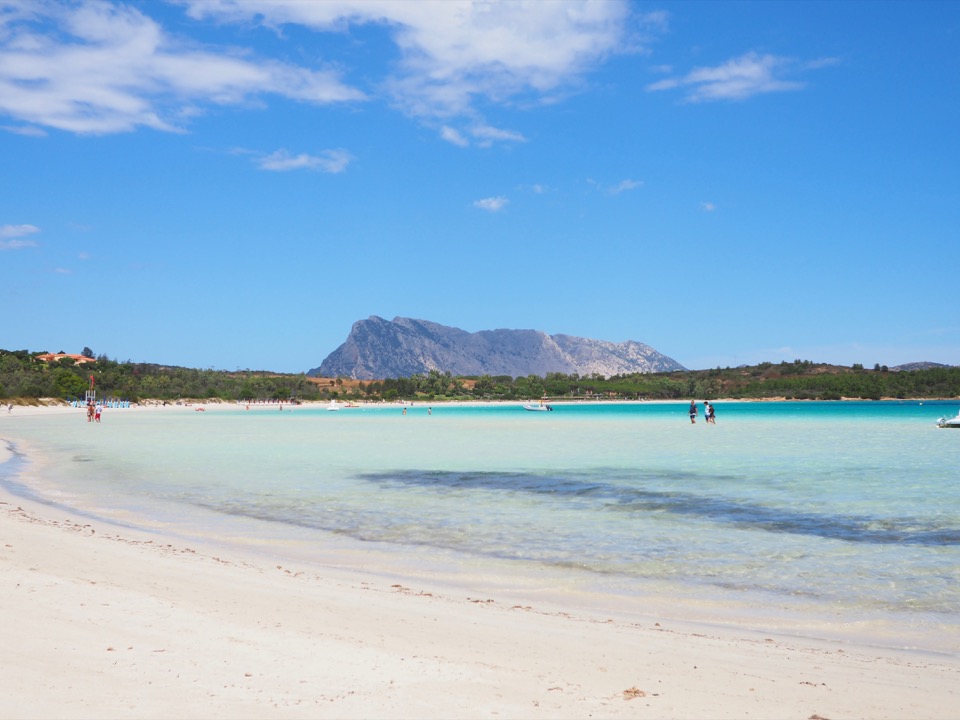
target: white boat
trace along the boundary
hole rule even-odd
[[[941,428],[951,428],[960,429],[960,411],[957,416],[951,418],[945,417],[940,418],[937,422],[937,426]]]
[[[341,408],[338,402],[335,399],[330,401],[330,402],[326,409],[329,411],[339,411]]]
[[[523,409],[530,411],[552,411],[553,409],[550,405],[543,403],[537,405],[533,404],[527,404],[523,405]]]

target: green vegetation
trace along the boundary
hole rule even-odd
[[[47,362],[36,359],[37,352],[0,350],[0,398],[33,398],[46,397],[64,399],[83,398],[93,376],[98,397],[120,398],[136,402],[144,399],[175,400],[179,398],[233,400],[315,400],[330,396],[329,392],[308,381],[305,375],[286,375],[257,371],[229,372],[114,361],[100,355],[94,362],[78,363],[70,358]]]
[[[747,367],[648,374],[639,373],[609,377],[566,375],[552,372],[544,378],[519,378],[513,383],[514,397],[537,397],[537,387],[550,398],[647,399],[728,398],[735,399],[758,399],[775,398],[820,400],[901,398],[960,398],[960,367],[945,367],[920,370],[893,372],[884,367],[865,371],[861,365],[851,368],[798,361],[791,363],[766,363]],[[510,391],[504,378],[477,378],[474,395],[493,398]]]
[[[83,396],[93,375],[98,397],[114,397],[133,401],[190,399],[231,401],[246,400],[416,400],[436,402],[447,400],[529,400],[546,396],[552,399],[674,399],[705,398],[761,399],[766,398],[807,399],[960,398],[960,367],[944,367],[894,372],[876,364],[872,370],[858,364],[847,368],[803,361],[709,370],[611,376],[550,373],[543,377],[478,376],[458,377],[436,371],[410,377],[361,382],[341,378],[325,379],[249,370],[230,372],[113,361],[101,355],[92,362],[79,364],[70,358],[47,362],[36,359],[37,352],[0,350],[0,398],[19,398],[26,402],[42,397],[66,399]],[[88,348],[84,348],[83,357],[94,357]]]

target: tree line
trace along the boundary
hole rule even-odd
[[[836,366],[801,360],[744,367],[660,373],[636,373],[612,376],[548,373],[544,376],[455,376],[435,370],[419,375],[366,382],[349,381],[343,378],[319,380],[302,374],[286,374],[252,370],[224,371],[116,361],[102,355],[94,358],[85,347],[84,355],[93,361],[79,364],[70,357],[48,362],[37,359],[37,352],[0,350],[0,398],[31,400],[43,397],[64,399],[83,398],[92,378],[99,397],[114,397],[137,402],[148,399],[171,401],[178,399],[237,401],[303,401],[337,399],[365,401],[423,400],[430,401],[456,400],[605,399],[755,399],[774,398],[819,400],[901,398],[960,398],[960,366],[894,371],[878,365],[873,368]]]
[[[324,394],[318,386],[308,381],[304,374],[295,375],[246,370],[234,372],[116,361],[98,355],[93,362],[78,363],[69,357],[49,362],[36,359],[36,352],[0,350],[0,398],[22,398],[26,400],[47,397],[67,400],[84,397],[92,378],[97,397],[125,399],[134,402],[150,399],[173,401],[181,398],[186,399],[236,401],[321,400]]]

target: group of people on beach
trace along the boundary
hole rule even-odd
[[[703,410],[705,422],[709,424],[715,424],[715,411],[714,407],[710,402],[705,400],[704,403],[704,410]],[[698,414],[698,408],[695,400],[691,400],[689,411],[690,423],[695,425]]]
[[[95,403],[92,400],[87,403],[87,422],[101,422],[102,408],[102,403]]]

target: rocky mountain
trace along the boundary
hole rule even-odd
[[[550,372],[611,375],[638,372],[659,372],[685,369],[679,363],[644,344],[632,341],[616,343],[564,335],[548,335],[540,331],[499,329],[473,333],[423,320],[397,317],[391,321],[375,316],[354,323],[347,340],[326,358],[319,367],[308,371],[309,376],[334,377],[340,376],[363,380],[405,377],[435,370],[456,375],[508,375],[514,377],[533,375],[543,376]]]
[[[952,366],[934,362],[922,361],[924,362],[913,362],[900,365],[890,368],[891,371],[911,371],[950,367]]]

